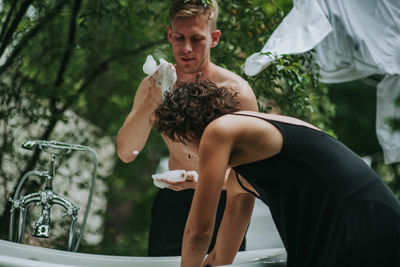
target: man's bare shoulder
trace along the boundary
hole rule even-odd
[[[219,86],[223,86],[230,87],[236,91],[239,92],[243,91],[252,90],[249,84],[240,76],[231,71],[228,70],[222,67],[215,65],[215,70],[216,70],[213,75],[214,80],[218,85]]]
[[[213,73],[213,82],[217,83],[218,86],[230,87],[234,90],[239,93],[238,97],[241,104],[240,107],[241,110],[250,110],[257,111],[258,109],[257,101],[254,93],[251,87],[248,82],[238,75],[226,69],[216,65],[214,65],[215,69]]]

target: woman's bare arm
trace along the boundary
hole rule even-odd
[[[199,160],[199,180],[197,184],[189,216],[186,224],[182,247],[182,259],[181,266],[200,266],[204,260],[213,232],[217,208],[220,194],[224,184],[226,170],[228,166],[229,157],[232,149],[233,141],[231,136],[227,136],[225,132],[218,129],[211,129],[207,128],[204,133],[200,143]]]
[[[209,264],[215,266],[231,264],[233,261],[241,244],[249,224],[254,206],[255,197],[242,189],[235,177],[234,171],[232,171],[232,175],[228,178],[227,185],[227,199],[225,211],[223,217],[218,233],[216,243],[214,248],[205,261],[205,264]]]

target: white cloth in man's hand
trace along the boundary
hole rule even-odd
[[[198,175],[196,171],[175,170],[171,170],[173,171],[168,171],[163,173],[153,174],[152,176],[155,187],[156,186],[160,188],[165,188],[169,186],[169,184],[161,180],[166,180],[172,182],[177,182],[184,181],[186,180],[188,175],[194,176],[193,177],[193,179],[196,183],[198,180]]]
[[[150,76],[153,76],[157,84],[161,89],[162,90],[162,94],[166,91],[171,89],[176,81],[177,79],[176,70],[173,64],[169,63],[165,60],[161,58],[160,59],[160,63],[157,67],[157,63],[151,55],[148,55],[146,61],[143,66],[143,69],[144,73]]]

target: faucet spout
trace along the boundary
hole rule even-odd
[[[43,238],[47,238],[49,237],[50,227],[50,217],[48,212],[44,209],[43,208],[41,216],[35,224],[34,229],[32,234],[34,237]]]
[[[53,203],[52,202],[53,196],[53,192],[49,190],[47,190],[43,192],[40,192],[42,205],[42,210],[41,215],[35,224],[34,229],[32,234],[34,237],[43,238],[47,238],[49,237],[50,227],[50,210]]]

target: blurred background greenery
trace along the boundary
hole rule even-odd
[[[148,53],[173,62],[171,50],[166,37],[166,28],[170,1],[134,0],[0,0],[0,217],[0,239],[7,239],[10,204],[8,198],[14,194],[17,183],[28,170],[45,168],[49,157],[38,151],[28,152],[21,149],[22,142],[32,139],[55,140],[92,146],[98,153],[100,160],[99,182],[94,203],[93,218],[100,220],[89,219],[88,231],[93,238],[85,238],[80,248],[81,252],[121,255],[142,256],[146,254],[148,230],[152,200],[156,190],[149,175],[155,173],[161,159],[169,155],[159,134],[153,130],[143,151],[133,163],[125,164],[117,158],[115,151],[116,135],[131,107],[136,88],[144,77],[142,66]],[[364,81],[333,85],[320,84],[319,80],[318,67],[314,62],[310,53],[294,56],[284,56],[259,75],[250,78],[243,75],[242,66],[247,57],[261,49],[272,32],[292,7],[292,0],[235,0],[220,2],[220,18],[218,24],[222,34],[220,44],[212,50],[212,61],[239,74],[249,81],[257,95],[261,109],[267,111],[273,106],[278,106],[283,114],[297,116],[313,123],[337,137],[361,156],[365,157],[399,196],[400,188],[400,168],[398,164],[388,166],[383,164],[382,154],[375,133],[375,87]],[[57,168],[68,185],[80,183],[82,188],[87,191],[88,183],[84,183],[80,169],[88,169],[90,162],[84,159],[71,164],[68,157],[60,160],[59,165],[65,164],[67,169]],[[64,231],[48,244],[37,244],[58,248],[63,247]],[[26,192],[40,189],[40,180],[32,180]],[[78,194],[64,184],[65,192],[72,200]],[[29,236],[24,242],[35,244]],[[398,127],[398,121],[393,121],[393,125]]]

